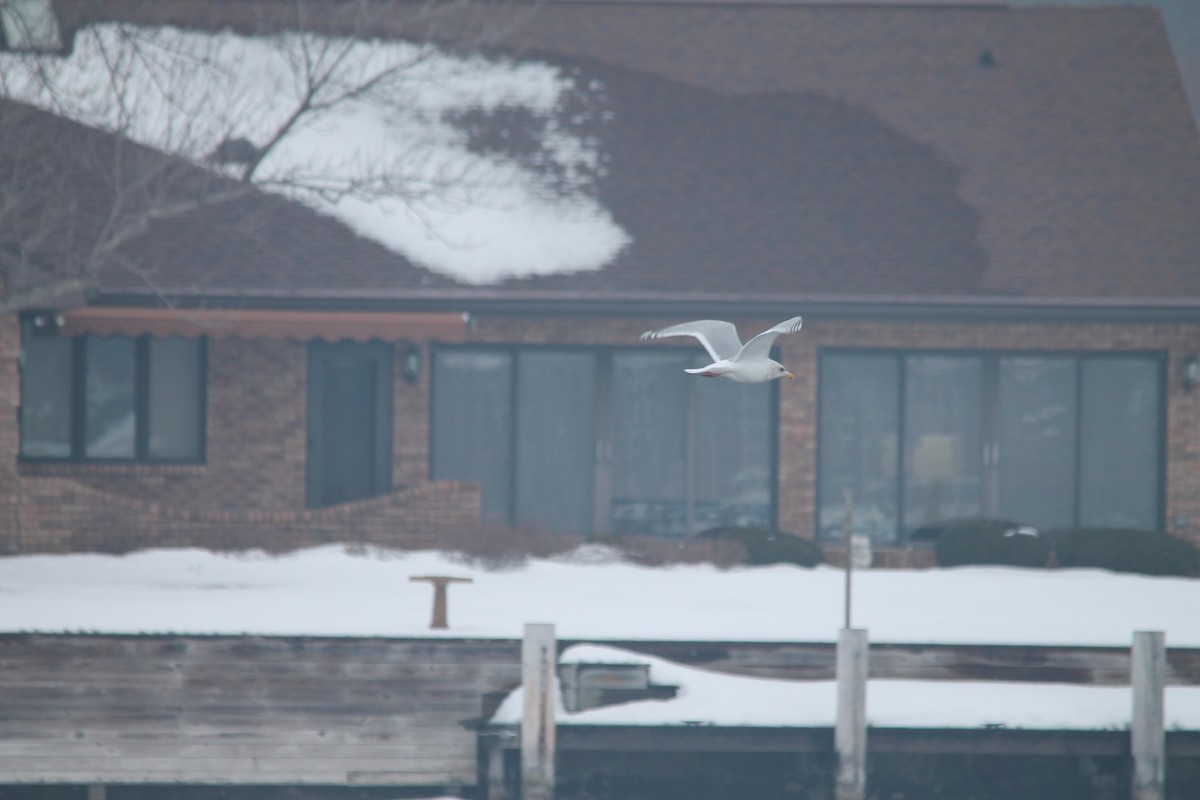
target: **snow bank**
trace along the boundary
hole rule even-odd
[[[723,570],[702,564],[649,569],[586,550],[587,557],[533,560],[518,568],[493,572],[449,554],[345,548],[331,544],[276,557],[259,552],[236,555],[193,549],[143,551],[123,556],[84,554],[0,558],[0,631],[376,636],[520,637],[525,622],[553,622],[561,638],[771,641],[833,641],[842,623],[843,575],[833,567],[806,569],[787,565]],[[868,629],[872,642],[1034,644],[1129,646],[1134,630],[1164,630],[1169,646],[1200,647],[1200,581],[1114,574],[1098,570],[1026,570],[994,566],[914,571],[871,570],[855,573],[853,625]],[[429,631],[432,589],[408,577],[430,574],[470,577],[474,582],[449,587],[449,631]]]

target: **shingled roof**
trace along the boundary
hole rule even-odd
[[[128,141],[119,142],[121,170],[115,170],[117,137],[24,105],[0,100],[6,146],[0,149],[0,186],[21,186],[22,213],[0,215],[0,242],[36,243],[28,270],[8,270],[7,290],[20,294],[39,284],[51,286],[96,268],[95,297],[115,294],[236,298],[295,297],[327,293],[332,297],[356,298],[397,287],[446,287],[455,282],[416,266],[381,245],[299,203],[255,189],[191,164]],[[150,220],[147,232],[130,238],[110,256],[95,255],[107,226],[136,228],[145,209],[185,204],[197,196],[213,202],[182,214]],[[115,218],[125,212],[129,220]]]
[[[454,4],[437,15],[436,34],[450,40],[488,29],[499,52],[556,64],[583,84],[603,86],[596,130],[606,162],[595,193],[632,242],[601,270],[514,280],[475,288],[429,273],[365,243],[343,251],[332,220],[314,224],[308,210],[280,211],[275,232],[290,231],[284,238],[247,238],[245,260],[222,257],[216,243],[189,240],[205,227],[169,228],[138,246],[137,256],[155,262],[178,294],[302,300],[445,303],[713,303],[836,305],[873,304],[1200,309],[1200,144],[1158,12],[1147,8],[1009,8],[1001,6],[560,2],[534,5]],[[262,3],[219,3],[223,23],[262,23]],[[510,119],[482,119],[475,146],[502,149]],[[398,14],[377,18],[373,36],[414,35],[413,20]],[[168,12],[190,4],[115,4],[125,18]],[[149,291],[115,277],[100,294],[127,298]],[[336,32],[337,15],[309,20]]]

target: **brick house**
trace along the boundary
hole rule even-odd
[[[155,227],[123,254],[155,275],[151,286],[134,271],[109,271],[86,293],[0,321],[0,426],[10,457],[0,463],[0,545],[7,553],[177,545],[284,548],[326,541],[370,541],[422,547],[486,524],[512,524],[605,536],[631,533],[680,537],[722,524],[770,525],[802,537],[841,541],[845,490],[853,493],[856,522],[895,563],[912,563],[913,532],[946,519],[990,515],[1045,527],[1096,525],[1160,529],[1200,542],[1200,392],[1193,391],[1200,336],[1200,143],[1158,14],[1150,9],[1012,9],[997,5],[577,3],[530,6],[479,4],[449,8],[429,34],[452,41],[483,25],[500,54],[552,65],[597,91],[585,122],[605,157],[595,196],[629,238],[623,250],[596,268],[474,284],[417,264],[300,205],[262,194]],[[639,343],[642,330],[707,316],[734,320],[746,336],[798,313],[806,327],[776,344],[796,380],[746,387],[684,375],[703,353],[692,342]],[[271,4],[61,4],[57,6],[75,28],[113,14],[137,22],[243,26],[288,25]],[[520,119],[486,114],[473,129],[483,151],[521,138]],[[367,33],[381,38],[409,35],[418,25],[400,3]],[[305,23],[340,32],[339,4],[313,4]],[[238,233],[249,208],[259,222]]]

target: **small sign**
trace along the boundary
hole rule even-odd
[[[866,569],[871,566],[873,559],[872,545],[871,538],[864,534],[853,534],[851,537],[851,562],[854,569]]]

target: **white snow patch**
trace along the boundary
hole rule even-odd
[[[274,556],[263,553],[221,554],[199,549],[146,550],[123,556],[93,554],[0,557],[0,631],[301,635],[519,637],[525,622],[551,620],[562,638],[723,641],[833,641],[842,623],[843,574],[830,566],[807,569],[786,565],[722,570],[707,564],[653,568],[626,563],[610,550],[593,544],[553,559],[533,559],[496,571],[452,553],[354,549],[330,545]],[[1134,630],[1164,630],[1169,646],[1200,647],[1200,580],[1123,575],[1097,570],[1026,570],[999,566],[924,570],[866,570],[854,574],[854,626],[868,629],[872,642],[1025,644],[1129,646]],[[407,578],[431,573],[470,577],[474,583],[449,587],[450,631],[428,631],[432,589]]]
[[[560,699],[555,713],[559,725],[684,725],[832,727],[835,720],[837,687],[834,681],[785,681],[719,674],[612,647],[579,644],[567,649],[560,658],[563,663],[649,664],[652,684],[679,686],[676,698],[665,700],[643,700],[568,714]],[[1061,685],[1008,682],[873,680],[868,683],[867,720],[869,726],[895,728],[968,728],[991,727],[1022,729],[1069,730],[1127,729],[1130,723],[1132,702],[1130,687]],[[1200,730],[1200,687],[1168,687],[1166,691],[1166,728]],[[523,688],[508,694],[491,719],[496,724],[520,724],[523,707]]]
[[[274,557],[257,551],[233,556],[196,549],[152,550],[121,556],[89,554],[0,557],[0,632],[59,632],[519,638],[526,622],[551,622],[564,640],[834,641],[842,621],[843,574],[837,569],[782,566],[722,570],[709,566],[642,567],[624,563],[610,549],[589,545],[573,553],[492,572],[452,554],[345,548],[331,545]],[[1129,646],[1135,630],[1163,630],[1169,647],[1200,647],[1200,580],[1121,575],[1098,570],[1027,570],[991,566],[915,571],[865,570],[854,578],[854,626],[868,629],[871,642],[1036,644]],[[888,727],[980,727],[1119,729],[1129,726],[1129,688],[986,682],[874,681],[868,685],[869,724]],[[717,674],[602,645],[578,646],[567,651],[567,660],[650,664],[653,681],[683,687],[672,701],[646,701],[569,715],[559,709],[563,724],[693,724],[827,726],[832,724],[835,693],[832,682],[789,682]],[[472,578],[474,582],[449,587],[449,630],[429,631],[432,589],[408,578],[432,573]],[[1200,730],[1200,687],[1168,687],[1166,703],[1168,728]],[[505,701],[497,720],[511,720],[521,706],[519,693]]]
[[[588,177],[602,168],[596,145],[563,128],[555,115],[570,93],[597,89],[579,86],[554,66],[540,62],[455,56],[426,45],[287,34],[265,37],[190,32],[174,28],[102,24],[79,31],[73,52],[66,58],[0,53],[0,95],[26,102],[90,126],[121,133],[138,142],[203,164],[225,138],[244,138],[262,147],[303,100],[305,83],[298,80],[297,63],[337,64],[334,78],[311,99],[316,105],[332,102],[348,88],[387,74],[371,91],[307,116],[262,162],[255,177],[265,187],[299,199],[424,266],[472,284],[489,284],[504,278],[600,269],[629,242],[629,236],[588,191]],[[537,144],[563,177],[552,189],[541,176],[512,160],[471,152],[461,129],[448,120],[454,112],[520,107],[547,121]],[[338,193],[346,179],[373,185],[398,179],[392,199],[380,200],[377,193]],[[298,189],[300,185],[327,188],[326,192]]]

